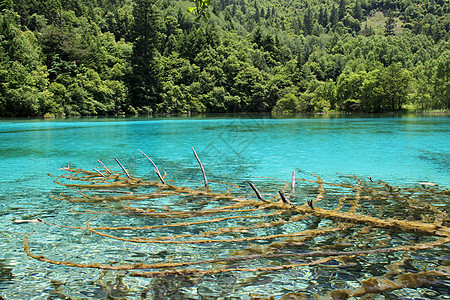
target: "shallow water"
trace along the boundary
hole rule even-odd
[[[334,182],[341,174],[352,174],[365,179],[367,176],[403,187],[417,186],[420,181],[429,181],[448,188],[450,184],[450,118],[446,115],[335,116],[327,115],[278,118],[245,115],[236,117],[146,118],[88,118],[53,120],[0,120],[0,221],[1,225],[0,294],[4,299],[60,299],[64,295],[77,299],[103,299],[108,295],[98,278],[107,286],[114,286],[113,296],[119,299],[140,299],[139,292],[148,288],[148,284],[166,286],[165,290],[182,290],[183,294],[174,297],[197,299],[220,296],[248,298],[250,293],[279,297],[289,292],[305,291],[308,296],[321,292],[325,288],[348,288],[358,284],[358,280],[367,275],[380,276],[370,268],[354,271],[349,270],[320,272],[313,268],[292,269],[287,272],[261,275],[225,273],[206,278],[201,283],[167,282],[142,278],[127,278],[121,283],[122,273],[109,272],[102,278],[102,271],[50,265],[27,257],[23,249],[23,237],[36,228],[36,233],[30,238],[35,250],[59,260],[79,259],[83,261],[109,261],[134,262],[153,253],[153,259],[162,261],[173,260],[184,257],[213,257],[218,250],[204,245],[190,246],[170,246],[170,250],[165,250],[164,245],[134,244],[102,238],[85,231],[47,227],[43,224],[14,224],[13,220],[40,218],[55,224],[82,226],[93,215],[78,215],[69,211],[75,204],[50,197],[66,190],[57,184],[46,174],[61,175],[59,168],[68,165],[89,170],[100,167],[97,158],[118,172],[121,168],[113,161],[115,156],[135,176],[157,179],[150,164],[136,149],[141,149],[155,161],[167,174],[167,178],[180,185],[202,187],[202,175],[190,148],[195,148],[210,178],[216,181],[238,184],[237,192],[249,189],[242,184],[247,180],[267,185],[275,184],[274,193],[285,184],[281,180],[290,181],[292,171],[317,173],[326,181]],[[448,284],[434,290],[429,288],[403,289],[384,295],[381,299],[399,299],[419,297],[426,299],[447,299],[442,291]],[[146,220],[104,215],[95,220],[116,226],[129,222],[137,225],[146,224]],[[144,207],[184,203],[177,196],[162,199],[163,203],[152,203],[152,199],[138,203]],[[416,270],[421,270],[437,262],[419,259],[411,261]],[[255,234],[275,234],[277,229],[265,229]],[[212,187],[222,191],[227,188],[213,182]],[[165,234],[184,233],[182,227]],[[156,289],[148,297],[159,299]],[[301,230],[308,225],[295,224]],[[213,225],[198,230],[211,230]],[[121,285],[131,287],[132,293]],[[249,284],[242,278],[251,278]],[[449,255],[443,251],[443,259]]]

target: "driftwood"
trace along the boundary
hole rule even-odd
[[[108,173],[70,168],[65,169],[66,173],[57,177],[54,182],[70,191],[52,196],[63,201],[81,202],[92,205],[90,209],[79,206],[71,211],[75,214],[91,216],[84,226],[72,226],[68,224],[52,224],[46,220],[34,219],[46,226],[54,226],[74,230],[84,230],[98,237],[132,243],[164,245],[169,252],[172,246],[195,247],[202,245],[237,247],[234,251],[214,257],[186,258],[180,261],[137,262],[133,264],[122,264],[115,262],[85,262],[53,259],[37,252],[30,244],[31,233],[24,238],[24,249],[28,256],[43,262],[71,267],[118,271],[123,270],[131,271],[130,276],[157,278],[169,278],[191,276],[203,276],[231,272],[279,272],[305,266],[317,268],[345,268],[354,264],[368,255],[381,255],[394,252],[407,253],[433,251],[450,243],[450,232],[448,212],[442,203],[449,203],[450,191],[428,184],[426,188],[399,188],[380,181],[374,182],[370,177],[368,183],[355,176],[343,176],[347,180],[342,183],[324,182],[319,175],[305,173],[314,179],[297,178],[293,171],[289,196],[284,196],[289,183],[272,195],[272,200],[265,200],[258,189],[251,181],[247,181],[258,199],[253,201],[251,195],[233,194],[231,187],[225,192],[210,191],[203,166],[194,149],[192,149],[201,169],[206,189],[184,187],[166,183],[151,159],[139,150],[153,165],[160,181],[150,181],[130,176],[124,167],[116,160],[126,175],[112,171],[104,166]],[[417,280],[424,284],[434,284],[432,277],[449,277],[448,271],[429,270],[413,275],[404,276],[391,272],[382,278],[374,277],[361,282],[361,288],[330,290],[324,299],[343,299],[408,287],[418,287]],[[125,223],[121,226],[97,225],[101,219],[97,216],[107,214],[147,219],[149,226],[131,226]],[[152,199],[171,199],[176,195],[182,207],[196,207],[191,209],[181,209],[176,205],[154,205],[150,208],[134,207],[133,202],[144,201],[155,204]],[[391,238],[395,232],[407,233],[415,237],[409,241]],[[95,209],[97,203],[116,202],[114,210]],[[298,195],[294,198],[296,183],[300,185],[300,190],[307,195],[302,200]],[[183,228],[181,233],[173,233],[173,228]],[[400,217],[400,211],[408,212],[409,216]],[[16,223],[31,222],[35,220],[17,220]],[[442,201],[435,206],[428,201]],[[263,186],[266,190],[271,188],[272,183]],[[323,220],[325,225],[318,225]],[[303,224],[310,224],[302,229]]]

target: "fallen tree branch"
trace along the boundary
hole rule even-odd
[[[104,164],[104,163],[97,159],[97,160],[104,168],[111,176],[112,174],[112,172],[108,169],[110,168],[107,168]]]
[[[203,175],[204,181],[205,186],[208,191],[209,189],[208,182],[206,176],[204,168],[196,152],[192,146],[191,148],[199,164]]]
[[[255,185],[250,181],[247,180],[247,182],[254,191],[258,199],[265,202],[269,202],[265,200],[264,200],[261,195],[259,191]]]
[[[279,190],[279,194],[283,203],[290,205],[291,207],[295,207],[294,206],[286,197],[283,190]]]
[[[139,149],[137,150],[142,154],[151,162],[154,167],[154,170],[157,175],[162,183],[165,184],[165,182],[162,176],[161,175],[159,170],[155,163],[144,153]]]
[[[292,171],[292,178],[291,189],[289,194],[289,198],[290,198],[294,195],[295,191],[295,171]]]
[[[119,161],[117,158],[114,158],[116,161],[120,166],[130,180],[131,177],[130,174],[128,172]]]
[[[92,169],[97,172],[97,173],[103,177],[107,177],[105,175],[101,173],[98,169],[94,168]]]

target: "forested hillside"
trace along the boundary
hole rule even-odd
[[[193,6],[192,2],[169,0],[3,0],[0,5],[0,116],[51,116],[162,113],[247,112],[326,112],[331,110],[359,112],[381,112],[403,110],[449,109],[450,104],[450,2],[445,0],[212,0],[208,9],[209,17],[199,19],[187,8]]]

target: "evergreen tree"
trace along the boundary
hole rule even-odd
[[[293,19],[292,24],[291,24],[295,34],[299,35],[303,29],[303,23],[300,17],[298,15],[297,17]]]
[[[247,13],[247,8],[245,2],[246,1],[242,1],[241,6],[241,10],[244,15]]]
[[[338,15],[338,19],[341,20],[345,17],[346,13],[346,1],[344,0],[340,0],[339,3]]]
[[[333,5],[330,15],[330,21],[332,28],[336,28],[337,25],[339,20],[336,5]]]
[[[369,27],[366,23],[361,31],[362,34],[367,37],[375,34],[375,33],[374,29],[370,26]]]
[[[356,19],[361,21],[362,19],[362,10],[361,6],[360,1],[356,1],[355,5],[353,9],[353,17]]]
[[[328,25],[328,15],[327,8],[321,6],[319,10],[319,15],[318,20],[319,24],[325,27]]]
[[[233,3],[231,11],[231,16],[234,17],[236,13],[236,10],[237,8],[235,3]]]
[[[308,6],[308,9],[307,9],[303,19],[303,23],[305,31],[305,35],[309,35],[312,33],[313,23],[313,17],[311,9]]]
[[[159,11],[155,4],[156,0],[136,0],[133,11],[133,15],[135,22],[133,28],[134,35],[133,48],[131,59],[133,73],[131,76],[130,85],[131,105],[139,107],[147,107],[154,108],[158,100],[158,93],[160,81],[160,73],[158,61],[158,49],[161,43],[160,22],[160,16]]]
[[[387,20],[385,22],[384,30],[385,36],[395,35],[394,34],[394,30],[396,26],[396,23],[391,12],[390,13],[389,11]]]
[[[225,21],[227,21],[229,25],[229,27],[232,31],[233,30],[235,29],[232,17],[228,11],[225,11],[224,16]]]
[[[262,38],[263,40],[261,28],[262,27],[258,26],[252,36],[252,37],[251,41],[259,46],[263,45],[262,44]]]
[[[3,10],[7,9],[8,10],[14,10],[14,4],[13,0],[4,0],[0,2],[0,9]]]
[[[260,20],[260,11],[258,7],[257,6],[257,5],[255,1],[255,10],[254,19],[257,24]]]

